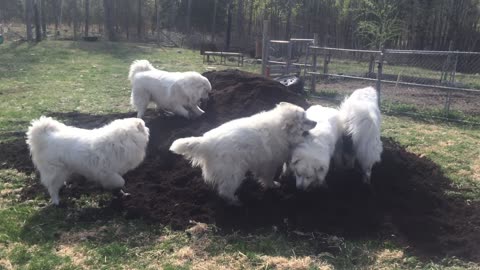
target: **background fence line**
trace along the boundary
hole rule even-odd
[[[284,75],[297,75],[303,78],[308,88],[307,92],[311,97],[329,100],[340,101],[355,89],[368,86],[375,86],[379,93],[379,102],[383,111],[412,115],[458,122],[480,124],[480,52],[472,52],[454,51],[451,46],[449,51],[428,51],[387,49],[371,50],[348,49],[317,46],[314,39],[264,40],[265,56],[262,68],[263,74],[273,77]]]

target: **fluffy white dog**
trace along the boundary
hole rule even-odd
[[[344,100],[340,107],[340,121],[342,125],[343,135],[343,142],[339,142],[338,156],[337,154],[334,162],[340,166],[352,168],[355,163],[355,159],[360,165],[364,176],[363,178],[365,183],[369,184],[373,165],[381,160],[382,146],[380,135],[381,116],[377,101],[377,93],[373,86],[361,89],[355,90],[351,95]]]
[[[122,175],[138,166],[144,159],[149,136],[149,130],[142,119],[132,118],[116,120],[107,125],[97,129],[90,130],[67,126],[49,117],[43,116],[39,119],[33,120],[27,132],[27,140],[34,165],[39,170],[42,184],[47,188],[51,197],[53,204],[59,205],[59,191],[68,177],[74,173],[80,174],[91,180],[98,182],[107,189],[123,188],[125,182]]]
[[[201,100],[208,99],[208,95],[211,90],[211,85],[207,78],[196,72],[169,72],[156,69],[146,60],[136,60],[131,64],[128,77],[132,85],[131,104],[137,109],[137,118],[142,118],[147,108],[148,104],[152,101],[156,104],[157,109],[163,110],[189,118],[197,117],[205,113],[199,106]]]
[[[307,119],[304,109],[290,103],[282,102],[270,111],[262,112],[249,117],[237,119],[226,123],[206,133],[200,137],[192,137],[179,139],[173,142],[170,148],[172,152],[183,155],[191,161],[193,165],[201,167],[205,181],[216,186],[220,196],[227,199],[234,204],[239,204],[238,197],[234,194],[245,178],[245,174],[249,171],[267,188],[279,185],[273,180],[277,171],[288,159],[292,148],[303,141],[303,134],[315,126],[315,122]]]
[[[325,178],[330,166],[330,161],[334,153],[336,143],[341,133],[339,122],[339,111],[333,108],[323,107],[319,105],[314,105],[306,111],[307,117],[317,123],[314,129],[309,131],[309,136],[306,137],[304,142],[300,144],[294,149],[289,167],[296,177],[296,185],[298,189],[307,189],[314,186],[326,185]]]

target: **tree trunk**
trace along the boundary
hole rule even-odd
[[[248,36],[250,37],[252,33],[252,26],[253,16],[254,0],[250,0],[249,16],[248,29]]]
[[[237,29],[239,41],[242,41],[242,39],[244,35],[244,0],[238,0],[237,5]]]
[[[33,15],[33,0],[26,0],[25,5],[25,17],[26,29],[27,41],[33,41],[32,25]]]
[[[84,36],[87,37],[89,36],[89,22],[90,4],[90,0],[85,0],[85,31]]]
[[[158,2],[157,6],[156,15],[156,27],[157,41],[159,44],[160,40],[161,27],[160,22],[160,10],[161,10]],[[156,0],[156,4],[157,2],[157,0]]]
[[[113,5],[113,1],[115,0],[104,0],[103,3],[104,8],[105,24],[105,28],[107,35],[109,41],[115,41],[115,35],[113,17],[113,11],[114,13]]]
[[[73,38],[74,40],[78,40],[78,13],[77,0],[73,0],[73,6],[72,4],[73,12]]]
[[[45,9],[46,11],[45,4],[45,0],[40,0],[41,12],[41,19],[42,35],[43,39],[45,39],[47,38],[46,27],[46,18]]]
[[[59,28],[61,23],[61,13],[62,7],[61,9],[62,0],[54,0],[54,13],[55,29],[54,27],[55,34],[55,38],[57,38],[60,34]]]
[[[225,47],[225,51],[228,51],[230,47],[231,31],[232,21],[232,17],[233,5],[231,0],[230,0],[227,7],[227,25],[226,34]]]
[[[129,0],[125,0],[125,6],[126,4],[125,10],[127,13],[127,15],[125,17],[125,23],[126,35],[128,41],[129,39],[129,34],[130,24],[129,24],[130,22],[129,17],[131,16],[128,16],[129,4]]]
[[[288,0],[287,5],[287,17],[285,33],[285,40],[289,40],[290,39],[291,25],[291,15],[292,13],[291,2],[292,1]]]
[[[40,15],[38,1],[36,0],[34,2],[34,13],[35,31],[35,36],[36,42],[40,42],[42,39],[41,30]]]
[[[216,26],[216,20],[217,10],[217,6],[218,0],[214,0],[214,5],[212,21],[212,26],[211,41],[214,42],[215,42]]]
[[[138,39],[141,39],[142,37],[142,4],[142,0],[138,0],[137,11],[137,33]]]
[[[192,10],[191,6],[192,0],[188,0],[187,4],[187,8],[186,23],[186,33],[190,33],[191,21],[191,8]]]

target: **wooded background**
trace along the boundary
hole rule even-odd
[[[474,0],[267,0],[0,0],[0,23],[5,26],[14,23],[25,23],[25,39],[39,41],[47,36],[49,29],[54,29],[50,36],[60,38],[68,33],[72,38],[79,39],[85,36],[98,35],[112,41],[148,41],[170,33],[179,33],[187,38],[196,36],[200,43],[209,43],[214,41],[222,49],[243,48],[252,47],[255,40],[261,36],[263,20],[268,19],[270,23],[270,37],[274,39],[303,38],[312,38],[314,33],[318,33],[318,44],[335,47],[360,49],[377,48],[382,45],[389,48],[431,50],[448,50],[451,41],[455,50],[470,51],[480,51],[479,38],[480,0]]]

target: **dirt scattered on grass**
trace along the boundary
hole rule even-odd
[[[78,251],[79,247],[75,245],[69,245],[61,244],[56,247],[56,254],[60,256],[69,258],[74,266],[75,266],[81,269],[85,269],[85,263],[88,259],[88,256],[86,255],[82,252]]]
[[[332,265],[324,262],[318,262],[310,257],[294,257],[290,258],[278,256],[261,256],[262,264],[261,269],[272,269],[270,268],[281,270],[299,270],[310,269],[315,265],[315,269],[324,270],[329,270],[334,269]]]
[[[399,265],[398,265],[404,257],[404,255],[403,251],[399,250],[384,249],[379,251],[375,254],[375,269],[385,269],[385,270],[397,267],[399,267]]]
[[[401,244],[413,255],[431,257],[454,256],[480,262],[480,207],[478,203],[447,197],[446,192],[453,189],[448,178],[443,175],[441,168],[430,160],[410,152],[392,140],[383,137],[384,149],[381,163],[374,167],[372,178],[373,192],[361,183],[361,175],[355,170],[343,172],[332,170],[326,178],[330,189],[321,189],[310,192],[296,191],[293,176],[281,177],[282,188],[264,191],[253,179],[248,179],[239,190],[239,196],[244,205],[240,207],[227,206],[202,179],[200,169],[191,167],[188,161],[167,151],[174,139],[189,136],[197,136],[227,121],[273,108],[277,102],[286,101],[305,107],[309,104],[301,97],[289,91],[280,83],[252,74],[236,71],[205,72],[212,84],[213,92],[207,104],[202,106],[206,113],[200,118],[192,120],[148,114],[147,121],[151,133],[147,157],[140,167],[126,175],[126,190],[133,195],[125,200],[114,199],[105,206],[125,214],[125,218],[140,218],[168,225],[175,229],[184,229],[190,226],[190,220],[214,225],[222,231],[236,231],[249,232],[273,227],[280,231],[324,232],[345,237],[387,239]],[[0,157],[14,153],[14,157],[8,157],[8,162],[23,169],[34,170],[29,164],[24,144],[2,149],[19,150],[10,153],[0,152]],[[61,195],[63,199],[86,192],[93,192],[89,184],[76,184]],[[107,115],[98,120],[100,116],[93,116],[91,120],[98,124],[114,120]],[[27,192],[27,197],[45,190],[38,184]]]

